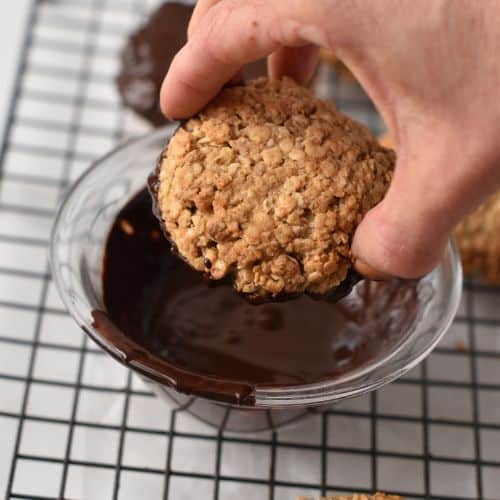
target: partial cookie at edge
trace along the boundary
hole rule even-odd
[[[459,247],[464,273],[470,276],[480,276],[485,283],[492,284],[500,284],[500,192],[497,192],[466,218],[457,226],[454,233]]]

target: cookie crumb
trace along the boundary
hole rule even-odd
[[[469,352],[469,349],[466,343],[460,340],[456,340],[453,345],[456,351],[467,353]]]
[[[133,226],[125,219],[121,219],[119,223],[122,231],[129,236],[133,236],[135,234],[135,230]]]

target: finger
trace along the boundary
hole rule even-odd
[[[268,59],[269,77],[277,79],[283,76],[289,76],[299,83],[304,84],[308,83],[314,74],[318,59],[319,49],[316,45],[309,44],[302,47],[282,47],[272,54]]]
[[[204,15],[208,12],[210,8],[224,0],[198,0],[198,1],[192,15],[188,29],[188,40],[192,35],[192,34],[202,22]],[[244,78],[244,73],[243,68],[240,68],[232,77],[229,81],[230,84],[237,84],[242,82]]]
[[[488,195],[489,190],[485,188],[485,159],[478,156],[476,162],[460,148],[461,141],[441,139],[447,135],[438,130],[433,130],[434,135],[442,140],[442,145],[433,144],[431,136],[426,140],[420,140],[411,150],[403,144],[399,144],[398,152],[399,156],[393,180],[384,200],[367,214],[356,231],[352,246],[356,269],[365,276],[373,279],[395,276],[403,278],[418,278],[429,272],[439,263],[445,250],[448,239],[456,224]],[[490,189],[495,190],[496,181],[491,178]],[[453,156],[453,150],[460,152]],[[472,166],[478,168],[463,168]]]
[[[321,28],[327,15],[331,18],[331,3],[320,0],[316,2],[305,2],[297,0],[278,0],[271,2],[260,0],[226,0],[211,7],[186,45],[176,56],[164,81],[161,93],[161,108],[168,117],[179,118],[191,116],[208,102],[234,74],[244,64],[269,55],[281,47],[299,47],[311,43],[324,46],[330,43],[325,30]],[[333,22],[335,28],[338,23],[337,35],[344,31],[344,16],[339,13]]]
[[[194,9],[189,23],[188,30],[188,38],[190,38],[192,34],[197,28],[201,20],[208,11],[212,7],[218,3],[223,0],[198,0]]]

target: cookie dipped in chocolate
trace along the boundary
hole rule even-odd
[[[149,365],[152,359],[158,359],[168,368],[169,378],[178,390],[241,403],[241,393],[250,394],[255,386],[287,386],[317,382],[338,377],[364,366],[394,349],[402,341],[401,334],[416,316],[415,283],[394,281],[386,283],[360,283],[351,296],[335,304],[311,299],[306,295],[293,301],[255,306],[250,304],[228,285],[215,286],[172,254],[168,243],[161,234],[158,221],[152,213],[151,198],[145,189],[129,202],[118,215],[109,235],[104,258],[103,290],[107,319],[119,328],[114,332],[107,330],[108,340],[116,345],[111,335],[124,335],[141,349],[125,348],[125,357],[131,365],[134,357],[137,365]],[[253,400],[249,396],[243,404],[251,404]]]
[[[188,25],[194,6],[172,2],[168,2],[161,5],[138,30],[131,34],[121,56],[121,69],[116,81],[118,89],[124,103],[157,128],[168,122],[161,112],[159,106],[159,96],[162,82],[174,57],[186,42]],[[260,60],[247,66],[244,71],[244,79],[250,79],[266,75],[266,60]]]
[[[194,269],[215,281],[230,280],[235,289],[252,301],[273,302],[306,294],[327,300],[340,298],[350,292],[354,259],[350,246],[356,229],[367,212],[382,200],[390,184],[395,162],[394,152],[382,147],[366,127],[338,111],[332,103],[320,100],[310,91],[289,78],[271,80],[264,78],[225,88],[201,111],[181,125],[171,136],[153,175],[152,192],[155,208],[166,237],[171,241],[179,255]]]

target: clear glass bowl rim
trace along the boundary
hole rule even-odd
[[[440,266],[448,265],[453,279],[447,306],[434,326],[432,338],[418,350],[409,350],[409,345],[418,335],[417,331],[411,335],[388,357],[339,378],[295,386],[273,387],[255,387],[255,408],[270,409],[327,405],[340,400],[360,395],[379,388],[398,378],[413,368],[433,350],[449,327],[459,307],[462,288],[462,271],[459,254],[455,242],[451,238]],[[58,234],[66,213],[78,197],[82,184],[89,178],[98,174],[114,156],[127,150],[155,143],[172,135],[178,125],[173,123],[142,136],[128,140],[95,161],[77,180],[67,192],[58,209],[51,232],[49,246],[49,259],[55,284],[63,302],[74,321],[102,348],[116,360],[123,361],[115,348],[106,342],[92,324],[90,305],[85,311],[73,301],[67,290],[59,264],[57,248]],[[132,367],[126,366],[138,372],[143,376],[156,382],[166,378],[152,367]],[[411,354],[403,361],[403,353],[407,353]],[[162,360],[153,355],[153,359]]]

